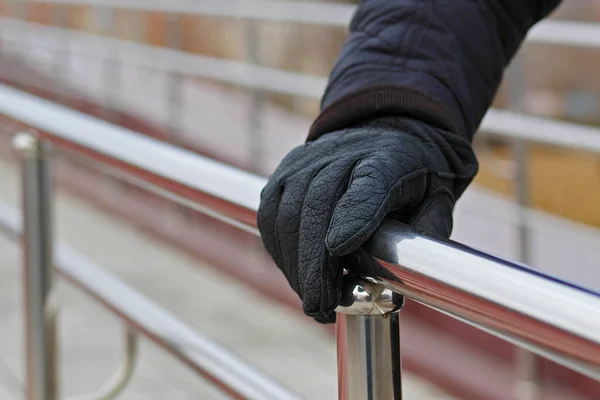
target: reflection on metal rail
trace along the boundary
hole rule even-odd
[[[392,393],[395,400],[400,398],[399,382],[388,380],[396,375],[399,366],[397,334],[398,321],[395,313],[402,303],[394,300],[389,308],[390,297],[381,294],[386,289],[413,299],[594,378],[600,378],[600,294],[585,289],[536,272],[526,267],[502,260],[449,241],[436,241],[397,223],[385,222],[357,257],[373,266],[373,273],[362,282],[349,287],[351,302],[346,305],[338,330],[340,398],[348,400],[363,399],[367,392]],[[182,198],[194,202],[241,224],[254,226],[260,191],[264,183],[264,179],[196,155],[192,153],[5,86],[0,86],[0,113],[39,131],[42,140],[73,149]],[[67,272],[85,285],[92,284],[88,290],[98,292],[99,288],[76,273],[81,270],[68,268]],[[361,384],[357,383],[367,371],[349,368],[350,364],[368,366],[370,378]],[[95,282],[108,282],[103,272],[95,269]],[[77,265],[87,263],[84,259],[71,256],[65,258],[77,258]],[[126,290],[124,285],[112,282],[122,292]],[[132,307],[127,315],[131,319],[136,312]],[[120,300],[115,297],[111,297],[111,304]],[[133,298],[126,303],[137,304]]]

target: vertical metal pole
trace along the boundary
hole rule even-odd
[[[518,245],[518,254],[520,261],[528,265],[532,263],[530,240],[531,235],[528,218],[529,197],[529,181],[527,176],[528,166],[528,159],[527,155],[528,149],[528,144],[524,141],[520,140],[516,140],[513,147],[514,155],[514,159],[516,164],[514,180],[515,182],[515,195],[518,206]]]
[[[184,75],[175,71],[167,72],[167,127],[168,141],[176,145],[186,146],[183,129],[184,105],[183,85],[185,81]],[[183,43],[182,20],[181,15],[177,13],[172,13],[167,15],[166,38],[166,44],[170,48],[183,51],[184,41]],[[186,217],[185,220],[189,223],[193,223],[192,214],[190,209],[169,201],[169,208],[172,209]]]
[[[266,101],[266,94],[263,90],[256,88],[251,88],[248,90],[249,98],[247,128],[249,152],[249,162],[248,169],[257,174],[262,175],[266,173],[263,150],[264,143],[263,136],[263,117]],[[255,65],[261,65],[261,60],[259,45],[259,34],[257,22],[251,19],[246,19],[244,22],[244,36],[246,56],[246,62]],[[256,249],[261,252],[263,251],[260,243],[256,241]]]
[[[20,158],[21,166],[23,228],[22,244],[24,261],[25,324],[26,336],[26,388],[28,400],[59,400],[59,370],[57,340],[57,306],[53,293],[53,243],[52,192],[49,159],[49,144],[28,133],[20,133],[14,137],[13,146]]]
[[[515,192],[518,208],[518,230],[519,258],[524,264],[531,265],[532,261],[531,252],[531,233],[528,213],[529,201],[530,197],[529,190],[529,181],[527,176],[528,166],[528,144],[522,140],[518,140],[513,144],[514,158],[516,164],[514,182],[515,180]],[[539,383],[538,361],[538,357],[534,354],[522,348],[516,348],[516,370],[517,380],[515,388],[516,396],[517,400],[537,400],[541,398]]]
[[[528,144],[521,140],[515,140],[513,144],[513,160],[516,165],[514,178],[515,194],[518,208],[518,225],[517,229],[518,245],[518,256],[521,262],[528,265],[532,264],[531,251],[531,235],[528,218],[529,194],[529,181],[527,177],[528,165],[527,158]],[[515,397],[519,400],[535,400],[540,399],[538,371],[538,361],[536,355],[522,348],[515,347],[515,361],[517,381],[515,385]],[[522,111],[523,92],[525,88],[523,59],[516,57],[508,74],[510,84],[509,89],[510,108],[516,111]]]
[[[103,70],[103,84],[105,92],[104,97],[104,115],[107,120],[118,124],[120,122],[115,114],[118,114],[114,111],[120,111],[120,83],[121,85],[120,65],[118,57],[118,52],[113,53],[111,52],[104,61]],[[100,17],[102,30],[109,37],[113,35],[116,27],[116,11],[112,8],[101,8],[95,9],[97,18]]]
[[[265,93],[260,89],[252,88],[249,90],[250,96],[250,100],[248,114],[248,128],[250,152],[250,170],[259,174],[262,172],[263,164],[263,142],[262,133],[263,125],[262,121],[265,104]],[[258,29],[256,21],[249,19],[245,21],[245,27],[244,34],[245,40],[246,58],[250,64],[260,65],[261,59],[259,52]]]
[[[351,305],[337,307],[336,331],[338,366],[338,400],[402,400],[402,392],[399,310],[402,305],[402,297],[388,290],[364,281],[357,281],[349,286]]]
[[[183,77],[178,72],[171,72],[169,76],[168,91],[168,119],[169,127],[172,133],[171,141],[177,143],[182,131],[183,101],[183,90],[182,85]],[[177,14],[171,14],[168,16],[167,33],[167,43],[168,47],[182,51],[183,44],[183,40],[181,28],[181,17]]]
[[[29,21],[29,4],[23,2],[11,0],[9,4],[9,18],[24,21]],[[28,85],[27,72],[23,70],[25,69],[19,68],[12,76],[14,80],[17,84],[24,85]],[[23,55],[23,49],[13,50],[11,56],[16,63],[21,63],[27,65],[28,57]],[[13,49],[17,48],[19,45],[13,42],[10,46]],[[31,47],[29,43],[26,42],[22,47]],[[27,33],[23,33],[26,39],[30,37]]]
[[[183,78],[181,74],[177,72],[168,73],[168,95],[167,99],[168,115],[168,124],[171,135],[170,141],[176,144],[182,132],[183,98],[183,91],[182,84]],[[181,25],[181,18],[179,14],[169,14],[167,22],[167,47],[175,49],[182,50],[183,45],[183,41]]]
[[[56,58],[54,66],[55,92],[58,102],[63,102],[67,97],[65,90],[68,86],[63,84],[68,73],[70,62],[70,37],[68,36],[62,40],[66,40],[66,43],[62,43],[65,48],[64,54],[61,50],[57,50],[55,56]],[[66,27],[67,23],[67,10],[65,5],[61,4],[53,4],[54,11],[54,24],[58,27]]]

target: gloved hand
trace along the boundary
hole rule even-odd
[[[353,269],[346,256],[362,246],[386,217],[410,224],[434,235],[448,237],[452,229],[452,215],[455,199],[471,180],[476,170],[476,161],[465,168],[465,160],[475,160],[469,144],[456,135],[407,118],[386,118],[369,122],[360,126],[329,133],[293,149],[282,161],[262,191],[258,217],[258,225],[265,247],[303,302],[304,313],[324,323],[335,322],[334,310],[340,301],[343,269]]]

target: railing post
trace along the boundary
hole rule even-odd
[[[53,291],[53,249],[52,192],[49,165],[49,144],[30,133],[20,133],[14,137],[13,146],[19,156],[21,165],[22,205],[23,226],[22,247],[24,263],[24,288],[26,347],[26,391],[28,400],[58,400],[59,396],[57,333],[57,309]]]
[[[68,90],[65,88],[69,86],[69,82],[65,78],[69,76],[71,51],[70,53],[70,36],[66,35],[60,39],[67,42],[62,44],[64,44],[65,50],[64,52],[59,49],[57,50],[55,55],[56,59],[53,69],[53,74],[55,81],[55,85],[52,89],[56,95],[59,103],[68,99]],[[54,22],[55,26],[62,28],[67,28],[67,6],[62,4],[53,4]]]
[[[518,244],[518,256],[520,261],[528,265],[532,265],[531,252],[531,234],[528,217],[529,197],[529,182],[527,178],[528,162],[528,143],[522,140],[516,140],[513,144],[513,159],[515,166],[514,186],[518,212],[517,232]],[[515,365],[516,369],[515,396],[517,400],[535,400],[540,399],[540,392],[537,356],[525,349],[517,347],[515,351]],[[508,73],[510,108],[517,112],[522,111],[524,97],[526,89],[524,60],[523,62],[523,53],[514,60]]]
[[[528,168],[528,144],[522,140],[516,140],[513,147],[515,165],[515,176],[514,176],[518,215],[518,248],[519,260],[525,264],[532,265],[531,248],[531,232],[528,212],[528,208],[530,204],[529,180],[527,176]],[[515,357],[516,363],[516,373],[518,380],[515,387],[517,400],[536,400],[541,398],[539,381],[538,358],[534,353],[522,348],[517,348]]]
[[[184,93],[183,91],[184,77],[181,73],[175,72],[166,72],[168,75],[168,85],[167,106],[168,112],[167,117],[169,133],[171,134],[170,141],[175,144],[182,144],[181,141],[184,140],[181,136],[183,129],[182,123],[184,106]],[[168,48],[183,51],[183,38],[182,19],[180,14],[176,13],[171,13],[167,15],[166,38],[166,44]]]
[[[253,88],[248,90],[250,95],[248,110],[248,127],[250,159],[250,170],[255,173],[260,174],[264,174],[264,137],[263,128],[264,130],[263,116],[266,103],[266,98],[264,90],[259,88]],[[247,61],[252,65],[262,65],[261,60],[259,44],[259,28],[256,21],[249,19],[244,22],[244,34],[246,54]]]
[[[102,82],[104,90],[103,97],[103,114],[106,119],[119,125],[120,121],[121,103],[122,99],[121,92],[121,65],[119,57],[119,50],[111,49],[108,53],[103,61],[103,73]],[[113,8],[98,7],[94,9],[94,18],[101,19],[101,33],[109,37],[114,37],[118,38],[117,31],[117,10]]]
[[[348,292],[345,297],[350,305],[337,307],[336,335],[338,364],[338,400],[402,400],[402,392],[399,311],[403,302],[403,297],[389,290],[367,281],[357,280],[347,287]]]

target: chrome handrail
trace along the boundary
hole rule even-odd
[[[2,19],[4,27],[8,21],[13,27],[20,24],[26,35],[34,28],[61,35],[69,35],[70,39],[92,39],[108,52],[106,57],[118,57],[120,62],[144,64],[143,58],[161,60],[161,64],[151,64],[152,68],[175,74],[195,75],[244,86],[255,91],[268,91],[316,99],[320,98],[326,83],[324,78],[263,67],[123,41],[71,30],[63,30],[12,20]],[[168,1],[150,0],[11,0],[16,3],[78,4],[98,8],[144,10],[255,20],[281,21],[337,27],[346,27],[355,9],[353,5],[299,1],[285,2],[269,0],[259,0],[249,3],[243,0],[201,0],[197,1],[177,0]],[[525,171],[527,167],[525,142],[533,142],[588,151],[598,152],[600,148],[600,129],[543,118],[532,117],[508,111],[490,109],[483,121],[479,137],[491,134],[511,140],[515,146],[515,178],[518,201],[521,210],[528,205],[527,183]],[[530,30],[526,42],[596,49],[600,48],[600,24],[557,20],[545,20]],[[244,229],[256,233],[250,212],[237,204],[230,206],[235,217],[226,217],[197,201],[209,199],[211,206],[218,202],[218,198],[204,194],[197,190],[188,191],[171,181],[169,188],[176,187],[176,193],[185,193],[186,198],[166,190],[162,180],[135,168],[124,168],[135,175],[134,184],[141,184],[157,193],[176,199]],[[521,260],[528,262],[528,229],[525,214],[521,212],[519,235]],[[90,52],[84,44],[69,40],[60,43],[70,43],[67,51]],[[356,396],[360,397],[370,383],[360,381],[353,389]],[[378,393],[385,397],[391,393],[397,394],[396,386],[383,386]],[[105,155],[94,154],[97,159],[118,165],[114,170],[125,166]],[[367,321],[359,318],[352,327],[356,331],[368,329]],[[107,87],[113,87],[117,76],[106,74]],[[380,374],[375,365],[368,366],[358,363],[360,367],[376,368],[369,372]],[[529,381],[534,370],[524,373],[524,379]],[[81,151],[85,148],[71,143],[71,147]],[[62,60],[58,60],[57,70],[62,72]],[[340,393],[348,393],[341,384]],[[27,18],[27,11],[23,11],[21,17]],[[9,40],[22,40],[14,35]],[[392,336],[381,340],[395,340]],[[388,323],[397,323],[391,317]],[[345,341],[343,334],[337,338]]]
[[[377,334],[391,331],[387,324],[398,324],[398,319],[385,312],[375,315],[372,310],[387,309],[377,306],[376,290],[383,288],[396,292],[476,326],[509,341],[595,378],[600,378],[600,294],[544,275],[517,264],[505,261],[450,241],[436,241],[395,222],[385,222],[366,246],[365,262],[380,261],[373,264],[373,274],[348,289],[353,291],[357,306],[339,310],[348,313],[340,318],[338,336],[346,341],[339,349],[340,357],[351,365],[362,363],[371,367],[376,375],[368,384],[381,383],[385,393],[390,393],[396,386],[388,387],[377,378],[385,367],[374,359],[365,363],[365,352],[348,352],[359,344],[365,345],[364,336],[349,334],[348,326],[369,330],[374,354],[385,354],[398,339],[389,335],[382,339]],[[254,228],[260,191],[266,182],[263,178],[202,157],[190,152],[0,84],[0,114],[37,130],[41,139],[86,155],[180,198],[196,203],[239,224]],[[359,375],[348,380],[348,373],[357,371],[340,367],[340,393],[347,393],[345,399],[357,399],[365,393],[341,388],[351,382],[360,382]],[[359,301],[367,296],[372,307],[360,307]],[[373,390],[368,385],[358,389]]]
[[[270,378],[256,371],[254,367],[207,337],[201,335],[176,316],[99,266],[87,257],[63,242],[58,242],[55,246],[55,268],[58,274],[81,289],[94,298],[120,318],[132,332],[147,338],[183,362],[195,372],[217,386],[225,393],[236,399],[275,400],[301,400],[300,396],[284,388]],[[22,223],[17,211],[7,205],[0,203],[0,233],[4,233],[14,240],[19,240],[22,233]],[[124,365],[123,375],[127,378],[131,371],[130,361]],[[101,392],[106,397],[84,397],[86,398],[104,399],[115,391],[108,389]],[[112,389],[118,388],[124,378],[114,380]],[[56,397],[27,397],[34,400],[43,399],[56,399]],[[129,351],[135,351],[130,342],[127,347]]]

